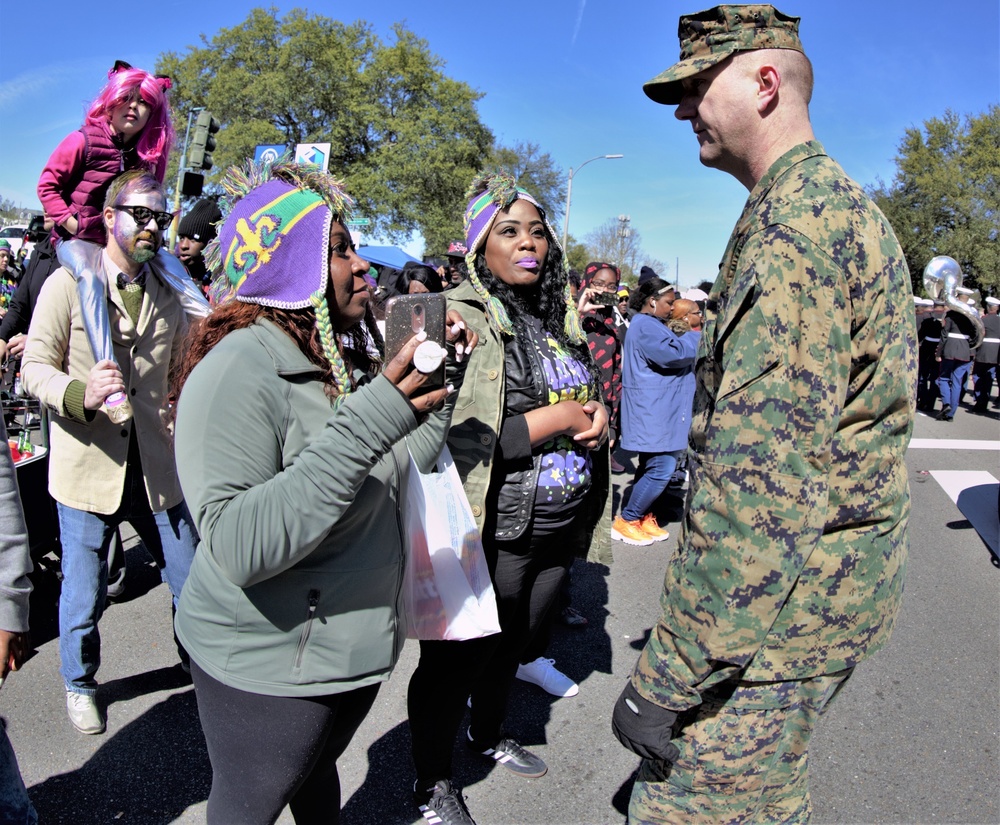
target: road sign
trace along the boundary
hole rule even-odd
[[[272,163],[287,150],[286,146],[282,144],[276,145],[257,145],[255,149],[254,162],[263,162]]]
[[[370,219],[366,218],[359,218],[355,219],[350,219],[345,222],[349,226],[369,226],[371,223]]]
[[[295,152],[295,162],[312,164],[320,168],[324,172],[328,171],[331,143],[311,143],[309,144],[297,144]]]

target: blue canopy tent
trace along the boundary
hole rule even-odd
[[[423,263],[396,246],[370,246],[362,245],[357,248],[357,253],[363,259],[374,265],[393,268],[401,271],[407,262]]]

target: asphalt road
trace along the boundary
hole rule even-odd
[[[933,471],[983,471],[1000,477],[1000,416],[977,417],[962,410],[951,424],[919,417],[916,439],[970,439],[990,449],[911,448],[908,459],[912,482],[911,556],[904,607],[889,647],[861,666],[822,722],[813,740],[811,773],[815,823],[1000,823],[1000,713],[1000,565],[933,475]],[[54,614],[58,583],[52,573],[39,572],[31,612],[37,654],[2,686],[0,705],[30,794],[44,825],[202,823],[211,774],[192,688],[177,665],[170,630],[168,593],[142,548],[131,541],[127,600],[111,605],[102,622],[101,699],[108,704],[108,733],[91,738],[77,734],[66,718]],[[518,683],[512,698],[509,728],[549,763],[549,774],[538,780],[521,780],[480,757],[456,750],[457,778],[479,825],[592,825],[623,822],[637,759],[618,745],[608,729],[611,709],[655,616],[664,569],[674,538],[651,549],[617,546],[614,566],[576,565],[573,570],[574,605],[591,619],[586,630],[557,629],[549,655],[582,686],[576,698],[554,699],[532,685]],[[405,707],[405,689],[416,658],[416,643],[408,643],[399,665],[341,763],[344,825],[408,825],[420,820],[409,796],[413,779]],[[617,494],[631,476],[616,477]],[[279,823],[293,822],[286,810]]]

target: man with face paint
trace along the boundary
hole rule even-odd
[[[23,384],[51,410],[49,492],[57,503],[61,535],[63,580],[59,611],[61,670],[67,693],[67,709],[71,722],[83,734],[104,732],[106,721],[95,700],[100,652],[98,623],[106,601],[108,549],[119,525],[128,520],[156,561],[176,603],[189,570],[197,538],[177,480],[172,441],[160,415],[167,399],[169,367],[187,331],[187,318],[176,294],[149,264],[162,244],[162,233],[173,218],[166,210],[163,187],[150,173],[135,169],[120,176],[109,187],[102,214],[108,240],[97,265],[110,325],[115,360],[96,360],[81,317],[83,310],[72,273],[62,266],[44,282],[33,314],[21,368]],[[133,418],[118,424],[111,418],[104,400],[115,392],[125,393],[133,407]]]

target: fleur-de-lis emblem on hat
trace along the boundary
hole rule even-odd
[[[238,240],[232,256],[233,267],[243,273],[244,277],[254,273],[259,267],[268,263],[272,255],[281,244],[282,237],[279,231],[280,218],[265,213],[252,224],[247,218],[240,218],[237,223],[236,232]]]

